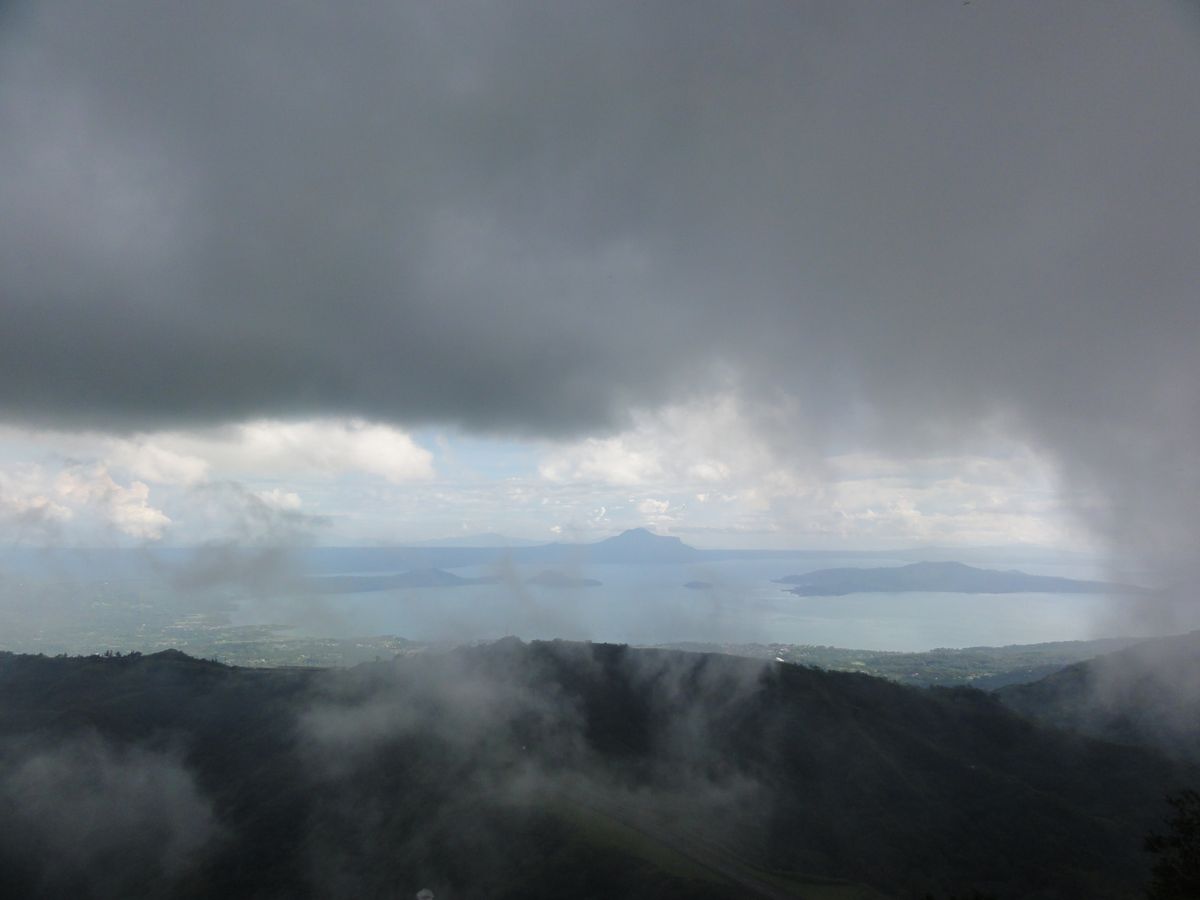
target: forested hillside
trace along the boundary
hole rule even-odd
[[[560,642],[523,644],[514,640],[446,653],[417,654],[349,670],[236,669],[172,653],[116,658],[0,657],[1,808],[0,885],[6,896],[404,897],[427,885],[440,898],[780,897],[857,898],[940,896],[977,890],[1008,898],[1124,897],[1139,890],[1149,872],[1142,837],[1162,820],[1165,792],[1196,781],[1196,770],[1151,753],[1040,728],[977,690],[910,688],[874,678],[722,656]]]

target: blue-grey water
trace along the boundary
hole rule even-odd
[[[287,606],[276,603],[265,613],[249,606],[241,610],[240,622],[269,621],[292,626],[297,634],[331,637],[389,634],[425,641],[489,639],[511,634],[527,639],[563,638],[636,643],[664,643],[676,641],[794,643],[873,649],[908,650],[1085,639],[1113,634],[1130,620],[1121,614],[1122,599],[1091,594],[974,594],[940,593],[855,594],[836,597],[797,597],[772,581],[783,576],[837,566],[879,566],[904,564],[895,558],[809,558],[725,561],[700,565],[588,565],[566,570],[568,575],[601,580],[601,586],[556,588],[527,585],[524,580],[544,567],[500,570],[483,567],[455,569],[462,576],[501,575],[504,583],[450,588],[405,589],[310,598],[296,605],[297,615],[287,622]],[[1083,564],[988,565],[1072,578],[1100,578],[1103,574]],[[712,588],[695,590],[684,586],[689,581],[709,582]]]

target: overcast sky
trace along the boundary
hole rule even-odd
[[[943,2],[348,2],[16,2],[0,9],[0,539],[19,543],[276,539],[253,530],[268,509],[322,543],[381,542],[477,531],[590,537],[645,523],[703,544],[1108,543],[1177,571],[1200,538],[1200,12],[1193,2],[958,0]]]

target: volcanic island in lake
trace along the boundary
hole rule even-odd
[[[1016,570],[994,570],[977,568],[956,562],[920,562],[904,566],[875,568],[830,568],[782,578],[777,583],[788,585],[791,593],[801,596],[838,596],[855,593],[931,592],[984,593],[1141,593],[1143,588],[1099,582],[1029,574]]]

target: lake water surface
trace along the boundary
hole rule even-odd
[[[901,565],[906,561],[886,558],[803,557],[790,559],[736,560],[698,565],[588,565],[566,570],[569,575],[600,580],[596,587],[536,587],[524,581],[545,567],[454,569],[462,576],[500,575],[503,583],[450,588],[406,589],[308,598],[295,608],[307,611],[294,621],[281,622],[281,605],[273,604],[266,618],[248,606],[238,618],[244,623],[267,620],[292,626],[297,634],[332,637],[390,634],[417,640],[474,640],[513,634],[525,639],[561,638],[648,644],[680,641],[794,643],[872,649],[908,650],[1085,639],[1116,634],[1124,599],[1094,594],[973,594],[939,593],[858,594],[836,597],[797,597],[773,580],[823,567]],[[1080,564],[1025,564],[989,564],[988,568],[1018,568],[1031,573],[1094,579],[1103,574]],[[696,580],[712,584],[710,588],[694,589],[683,586]]]

